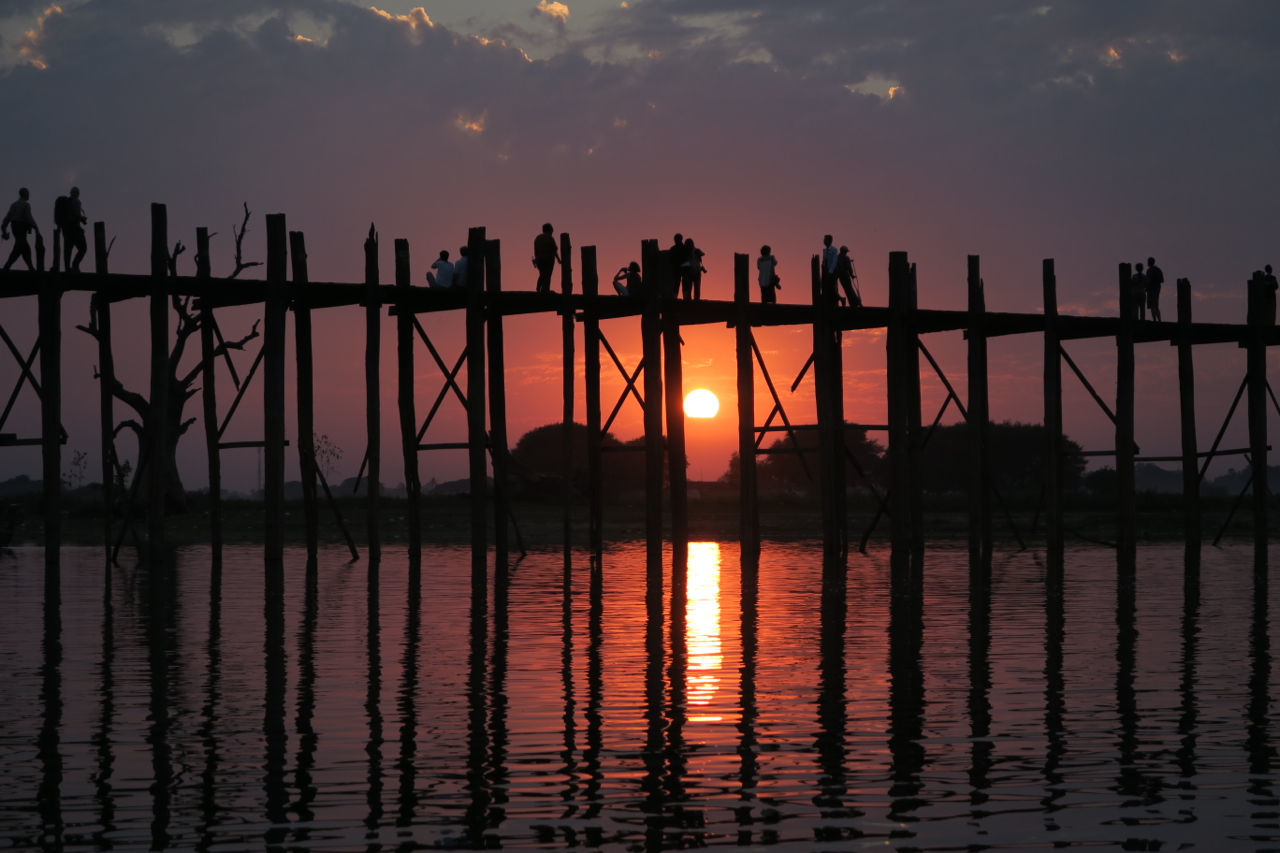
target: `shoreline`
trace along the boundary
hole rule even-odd
[[[814,499],[773,496],[762,500],[759,512],[761,539],[780,542],[821,541],[822,520]],[[561,546],[563,537],[563,508],[558,496],[544,501],[517,500],[511,504],[515,525],[509,527],[511,548]],[[423,544],[470,544],[471,501],[464,495],[421,499],[421,529]],[[739,509],[737,501],[719,495],[689,499],[689,540],[730,541],[739,539]],[[1184,535],[1180,496],[1148,495],[1137,508],[1138,542],[1182,542]],[[1108,506],[1069,506],[1063,517],[1067,544],[1115,545],[1115,512]],[[998,549],[1043,547],[1042,515],[1030,501],[1019,510],[998,514],[992,519],[993,543]],[[223,544],[260,544],[265,541],[262,502],[238,499],[222,501]],[[968,544],[968,506],[953,500],[938,500],[924,510],[928,542]],[[644,541],[646,527],[643,501],[607,503],[604,508],[603,535],[606,542]],[[98,504],[68,504],[62,519],[62,543],[73,545],[102,544],[103,520]],[[174,546],[209,543],[208,502],[194,499],[188,512],[168,517],[166,537]],[[406,499],[386,496],[380,500],[380,538],[383,543],[407,542]],[[367,539],[367,509],[363,498],[340,498],[336,506],[356,547],[363,550]],[[24,505],[9,545],[43,545],[43,520],[38,504]],[[877,513],[872,500],[851,500],[847,526],[851,552],[855,550]],[[1201,533],[1203,544],[1210,544],[1228,517],[1232,502],[1211,500],[1202,508]],[[283,539],[289,545],[305,543],[305,519],[301,500],[285,501]],[[323,502],[319,508],[320,545],[347,545],[332,508]],[[1222,537],[1227,541],[1252,541],[1252,515],[1247,504],[1238,508]],[[573,546],[586,545],[588,538],[588,507],[581,501],[571,506],[570,535]],[[889,544],[888,516],[880,515],[867,546]],[[664,518],[664,539],[670,541],[670,519],[668,506]],[[493,545],[493,519],[490,511],[487,539]],[[139,536],[146,534],[141,518],[133,525]]]

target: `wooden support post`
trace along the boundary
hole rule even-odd
[[[411,563],[420,560],[421,546],[421,490],[417,444],[417,427],[414,394],[414,316],[403,300],[397,307],[398,403],[408,526],[408,547]],[[394,241],[395,261],[395,282],[398,294],[409,294],[411,284],[409,240],[400,238]]]
[[[1181,431],[1184,531],[1187,550],[1200,548],[1201,537],[1200,501],[1194,384],[1193,350],[1191,338],[1192,308],[1189,279],[1181,278],[1177,280],[1178,363]]]
[[[369,559],[373,564],[380,560],[379,506],[380,490],[380,371],[379,367],[381,298],[379,292],[378,235],[372,222],[364,245],[365,259],[366,311],[366,345],[365,364],[366,398],[367,463],[368,485],[366,514]]]
[[[104,544],[109,561],[112,544],[112,521],[114,513],[114,486],[116,466],[116,456],[114,436],[114,368],[110,303],[104,294],[96,292],[92,302],[96,314],[98,353],[102,487],[104,522]],[[108,274],[108,254],[104,222],[94,222],[94,248],[95,272],[100,275]]]
[[[264,555],[270,566],[283,560],[285,417],[285,337],[288,300],[286,290],[288,252],[285,214],[269,214],[265,217],[267,238],[266,291],[263,332],[264,504]]]
[[[493,512],[495,556],[496,565],[505,569],[509,556],[510,472],[505,393],[505,350],[502,312],[499,310],[501,287],[500,241],[486,240],[484,257],[485,289],[488,296],[489,312],[487,336],[489,364],[490,452],[493,477]]]
[[[985,565],[992,553],[992,493],[990,447],[989,441],[990,431],[986,320],[984,285],[981,277],[979,255],[969,255],[967,261],[968,310],[968,411],[970,460],[969,543],[970,557]]]
[[[834,465],[830,473],[834,476],[833,489],[840,562],[842,566],[847,559],[848,546],[847,477],[846,431],[845,427],[842,335],[832,322],[829,328],[827,339],[830,350],[829,362],[832,379],[827,384],[831,398],[831,416],[835,428],[832,433]],[[824,281],[826,313],[832,318],[838,306],[837,282],[835,276],[825,276]]]
[[[1132,565],[1136,549],[1135,458],[1134,335],[1137,319],[1137,307],[1131,287],[1131,266],[1122,262],[1119,266],[1119,303],[1121,307],[1119,331],[1117,338],[1117,395],[1115,413],[1117,496],[1117,543],[1121,565]]]
[[[485,359],[485,309],[484,290],[482,286],[486,236],[484,227],[474,227],[469,230],[468,249],[469,298],[466,315],[468,429],[471,517],[473,562],[478,563],[487,552],[487,524]]]
[[[170,442],[168,423],[160,413],[167,411],[169,391],[169,301],[166,284],[168,269],[167,226],[167,210],[164,204],[152,203],[151,208],[151,267],[152,285],[149,304],[151,373],[149,406],[152,414],[146,462],[140,460],[140,466],[147,463],[148,477],[147,519],[150,563],[157,570],[165,559],[165,514],[168,497],[169,464],[166,458],[166,449]]]
[[[660,302],[662,293],[668,292],[665,258],[661,254],[656,240],[645,240],[642,244],[642,258],[644,289],[644,304],[641,327],[644,368],[644,428],[646,451],[645,463],[647,565],[650,571],[661,571],[663,522],[662,517],[663,458],[661,344]]]
[[[675,314],[676,302],[674,298],[666,302],[667,309],[662,312],[662,334],[668,469],[668,478],[670,495],[674,577],[676,586],[683,584],[686,576],[688,525],[687,460],[683,403],[682,359],[680,327]]]
[[[921,411],[917,332],[915,318],[916,298],[914,269],[908,262],[906,252],[891,252],[889,265],[890,313],[887,340],[888,369],[887,385],[891,473],[891,539],[894,548],[915,550],[922,541],[922,509],[920,494]],[[915,560],[902,560],[901,565],[909,569],[919,563]]]
[[[1054,259],[1044,259],[1042,263],[1042,276],[1045,323],[1043,378],[1045,447],[1045,464],[1044,483],[1046,523],[1046,547],[1053,552],[1064,548],[1064,465],[1062,427],[1061,349],[1056,296],[1056,279]]]
[[[202,411],[205,441],[209,490],[209,520],[212,566],[221,567],[223,538],[222,525],[220,443],[216,390],[215,322],[213,310],[206,300],[202,300],[200,306]],[[196,277],[203,281],[211,279],[210,250],[210,235],[207,227],[197,227]]]
[[[750,294],[749,255],[735,252],[734,263],[735,336],[736,342],[740,521],[741,550],[744,555],[744,565],[753,563],[760,546],[758,491],[754,436],[755,432],[754,371],[752,348],[752,329],[749,317]]]
[[[596,302],[599,286],[596,250],[595,246],[583,246],[582,251],[582,286],[585,303],[583,315],[585,401],[587,431],[589,514],[589,536],[591,552],[598,558],[603,554],[603,469],[601,423],[600,352],[599,312]]]
[[[317,481],[317,462],[315,454],[313,344],[311,314],[308,291],[309,275],[304,233],[297,231],[289,232],[293,291],[294,332],[296,360],[296,387],[298,457],[303,503],[306,545],[309,562],[317,557],[319,538],[319,519]]]
[[[44,508],[45,560],[47,569],[58,569],[60,556],[62,496],[61,463],[61,445],[63,441],[61,418],[61,288],[55,279],[41,287],[38,294],[38,323],[40,346],[42,449],[42,465]]]
[[[571,515],[573,470],[574,372],[574,323],[572,305],[572,261],[570,235],[562,231],[560,235],[561,287],[563,302],[560,310],[562,333],[562,466],[562,542],[566,552],[571,544]]]
[[[841,379],[833,363],[833,342],[836,333],[832,324],[832,314],[835,309],[835,294],[833,288],[825,287],[819,257],[815,254],[811,259],[811,295],[814,312],[812,331],[815,399],[819,441],[821,506],[824,548],[824,567],[844,559],[844,548],[842,499],[844,487],[843,425],[837,418],[835,405]]]
[[[924,532],[923,505],[923,464],[922,457],[924,438],[919,360],[919,342],[917,312],[918,302],[917,273],[915,263],[907,266],[907,326],[908,330],[906,387],[911,490],[909,494],[912,558],[911,563],[918,570],[922,563]],[[922,578],[916,574],[917,589]]]
[[[1270,325],[1270,312],[1264,309],[1268,297],[1263,280],[1255,279],[1248,282],[1248,334],[1246,348],[1248,386],[1246,394],[1251,468],[1252,472],[1252,501],[1255,556],[1255,568],[1265,567],[1268,541],[1267,484],[1267,385],[1266,340]]]

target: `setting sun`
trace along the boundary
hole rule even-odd
[[[713,418],[719,411],[719,401],[715,394],[706,389],[696,389],[688,393],[684,400],[684,410],[686,415],[691,418]]]

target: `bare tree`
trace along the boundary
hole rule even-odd
[[[185,405],[201,388],[195,383],[201,377],[206,356],[199,358],[194,365],[183,371],[183,362],[188,341],[201,330],[202,317],[192,307],[191,298],[174,295],[171,299],[176,325],[174,340],[167,362],[168,390],[168,407],[159,416],[165,417],[167,442],[158,454],[148,455],[157,415],[147,397],[126,387],[117,377],[112,377],[111,394],[131,409],[135,416],[116,424],[115,435],[129,429],[137,437],[140,459],[153,464],[157,461],[166,467],[164,500],[167,512],[182,512],[186,506],[186,495],[176,463],[177,449],[180,439],[198,418],[183,418]],[[213,359],[222,358],[231,350],[243,350],[248,342],[258,337],[260,321],[255,320],[249,333],[238,339],[221,341],[207,357]],[[241,244],[250,214],[246,203],[245,218],[236,236],[236,270],[230,277],[262,262],[242,262]],[[176,275],[177,258],[185,249],[179,241],[167,258],[170,275]],[[98,340],[100,335],[95,312],[91,312],[90,325],[76,327]],[[94,378],[101,380],[101,375],[95,365]]]

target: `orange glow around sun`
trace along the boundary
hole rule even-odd
[[[719,399],[709,390],[700,388],[690,391],[684,399],[684,413],[691,418],[714,418],[719,410]]]

